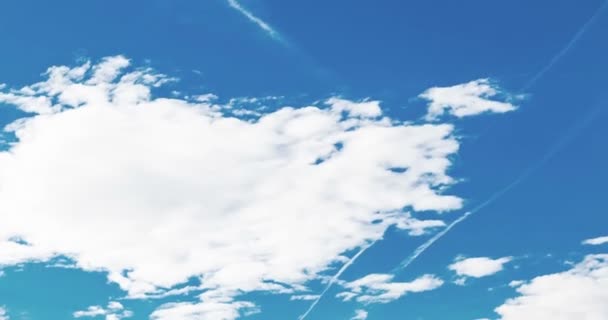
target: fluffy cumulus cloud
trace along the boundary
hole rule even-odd
[[[584,240],[583,243],[583,244],[588,245],[599,245],[608,244],[608,236],[600,236],[602,237],[598,237]]]
[[[9,320],[9,317],[5,308],[1,306],[0,307],[0,320]]]
[[[434,120],[447,113],[448,114],[459,118],[477,115],[483,113],[503,113],[516,110],[517,106],[511,103],[515,98],[506,93],[502,92],[497,85],[493,83],[488,79],[480,79],[470,82],[448,87],[434,87],[429,89],[422,93],[419,97],[429,101],[428,112],[427,110],[426,120]]]
[[[517,288],[518,296],[509,300],[495,310],[503,320],[599,320],[608,319],[608,254],[588,255],[582,262],[581,262],[568,271],[540,276],[533,279]]]
[[[457,258],[455,262],[448,267],[450,270],[454,271],[457,275],[463,277],[457,280],[457,284],[464,284],[464,280],[468,277],[479,278],[489,276],[497,273],[503,270],[505,264],[511,262],[513,257],[505,257],[494,259],[487,257],[474,257],[472,258]]]
[[[345,301],[355,300],[362,303],[387,303],[398,299],[408,293],[414,293],[428,291],[436,289],[443,285],[443,281],[432,275],[424,275],[410,282],[393,282],[394,275],[389,274],[371,274],[357,280],[344,284],[344,286],[347,290],[336,295]]]
[[[125,310],[124,306],[120,303],[115,301],[111,301],[105,308],[101,306],[91,306],[84,310],[74,312],[73,315],[74,318],[92,317],[98,317],[103,316],[107,320],[119,320],[130,317],[134,314],[129,310]]]
[[[5,127],[5,135],[14,135],[8,149],[0,152],[0,249],[0,267],[61,256],[70,258],[80,269],[103,271],[131,297],[140,298],[197,292],[196,301],[165,304],[152,315],[154,319],[227,320],[258,310],[253,303],[240,299],[241,294],[256,291],[295,295],[308,293],[306,284],[343,259],[343,254],[381,238],[388,226],[396,226],[415,235],[445,225],[439,220],[424,220],[423,211],[443,212],[461,208],[462,199],[444,192],[454,181],[447,173],[459,145],[451,124],[411,124],[384,117],[379,102],[367,100],[358,102],[335,98],[320,106],[286,107],[248,119],[236,117],[212,99],[164,98],[154,96],[154,89],[173,79],[148,69],[132,68],[128,59],[118,56],[74,67],[59,66],[48,69],[45,80],[19,89],[1,88],[0,102],[13,105],[29,114]],[[387,279],[366,285],[360,281],[351,289],[363,292],[359,300],[388,301],[407,292],[421,291],[441,285],[441,280],[426,276],[411,283],[390,283]],[[193,278],[199,279],[200,287],[182,287]]]

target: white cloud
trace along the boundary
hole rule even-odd
[[[0,320],[8,320],[10,319],[5,308],[1,306],[0,307]]]
[[[28,262],[46,261],[53,256],[52,252],[39,247],[32,246],[26,243],[23,243],[12,238],[8,238],[4,239],[0,238],[0,272],[2,267],[16,265]]]
[[[82,310],[74,312],[73,316],[77,318],[84,317],[94,317],[104,315],[106,315],[106,311],[103,307],[99,306],[91,306],[86,309],[87,310]]]
[[[403,230],[409,230],[408,234],[411,236],[420,236],[426,234],[430,230],[437,228],[446,226],[445,222],[441,220],[420,220],[413,218],[403,219],[397,223],[396,228]]]
[[[241,294],[256,291],[290,294],[306,293],[306,284],[340,260],[341,255],[380,239],[389,226],[396,225],[419,235],[429,228],[443,226],[439,220],[414,220],[408,210],[442,212],[461,208],[461,198],[443,193],[455,181],[446,173],[459,146],[450,124],[410,124],[383,117],[378,102],[352,102],[342,99],[330,99],[324,107],[282,108],[249,121],[227,116],[212,101],[154,98],[150,90],[172,79],[145,69],[133,69],[125,57],[105,58],[100,64],[50,68],[45,81],[5,93],[13,98],[3,100],[33,114],[6,127],[17,137],[8,150],[0,151],[0,210],[4,215],[0,230],[0,247],[0,264],[10,265],[62,255],[71,258],[79,269],[103,271],[132,297],[163,296],[187,292],[179,289],[194,276],[202,281],[198,302],[168,304],[154,314],[157,319],[169,319],[176,314],[212,318],[220,314],[230,320],[255,307],[237,299]],[[437,285],[439,279],[423,278],[412,283],[387,285],[389,297],[368,299],[392,300],[393,289],[399,292],[413,291],[420,281]],[[27,241],[27,246],[10,240],[17,238]]]
[[[515,110],[518,108],[507,100],[513,100],[499,89],[500,88],[488,79],[479,79],[471,82],[448,87],[437,87],[431,88],[422,93],[419,97],[429,101],[428,112],[427,110],[426,120],[435,120],[446,113],[459,118],[476,115],[483,113],[503,113]],[[506,101],[498,101],[501,95],[506,97]]]
[[[380,101],[367,101],[355,102],[348,100],[335,97],[328,99],[327,103],[331,105],[333,109],[339,112],[348,112],[352,116],[366,117],[370,118],[382,116],[382,111],[380,107]]]
[[[106,308],[99,306],[91,306],[84,310],[73,312],[73,318],[92,317],[104,316],[106,320],[118,320],[131,317],[134,315],[130,310],[125,310],[124,306],[120,303],[115,301],[110,301]]]
[[[319,295],[308,294],[306,295],[295,295],[290,297],[290,300],[295,301],[293,300],[297,300],[310,301],[315,300],[319,298]]]
[[[448,268],[460,276],[478,278],[489,276],[494,274],[503,270],[505,264],[512,261],[512,257],[504,257],[496,259],[485,257],[476,257],[472,258],[467,258],[458,260],[449,266]],[[456,284],[464,284],[464,280]]]
[[[466,285],[467,279],[466,277],[461,277],[456,279],[452,282],[455,284],[459,286],[463,286]]]
[[[424,275],[410,282],[393,282],[394,275],[389,274],[371,274],[354,281],[343,285],[348,290],[338,294],[337,297],[345,301],[355,300],[362,303],[387,303],[398,299],[408,293],[414,293],[428,291],[436,289],[443,285],[443,281],[432,275]]]
[[[608,236],[604,236],[600,237],[589,239],[584,240],[582,243],[586,245],[600,245],[607,244],[608,242]]]
[[[228,301],[205,301],[201,303],[170,303],[162,306],[158,310],[154,311],[150,317],[151,320],[178,319],[209,320],[235,319],[242,315],[248,315],[256,313],[259,311],[252,302],[235,302],[230,300]]]
[[[520,280],[514,280],[508,283],[509,286],[515,288],[520,286],[526,283],[524,282],[526,281]]]
[[[355,311],[355,315],[349,320],[366,320],[368,316],[368,312],[364,310],[360,309]]]
[[[516,289],[520,296],[508,300],[495,310],[503,320],[601,320],[608,319],[608,254],[600,254],[598,255],[589,255],[581,262],[568,271],[540,276],[533,279],[526,284],[520,286]]]

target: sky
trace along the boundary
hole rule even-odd
[[[68,1],[10,0],[0,3],[0,189],[0,320],[119,319],[145,320],[328,319],[363,320],[608,320],[608,223],[605,182],[608,178],[608,87],[608,1],[486,1],[236,0]]]

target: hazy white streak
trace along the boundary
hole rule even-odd
[[[413,262],[423,253],[437,241],[447,234],[453,227],[462,222],[472,215],[501,198],[501,197],[527,179],[535,172],[543,166],[576,137],[584,129],[594,120],[601,110],[601,104],[599,104],[588,112],[585,117],[573,125],[551,149],[549,149],[541,159],[533,165],[529,167],[513,181],[493,194],[488,199],[460,217],[439,233],[420,246],[397,267],[392,273],[396,273],[408,267]]]
[[[283,42],[283,41],[279,33],[275,30],[267,23],[242,6],[237,0],[227,0],[229,5],[233,8],[238,11],[242,14],[249,20],[257,25],[263,30],[267,32],[269,36],[276,40]]]
[[[454,227],[460,223],[468,218],[468,217],[474,213],[472,211],[466,213],[462,216],[454,221],[443,230],[418,247],[412,254],[402,261],[400,265],[394,270],[391,272],[394,274],[406,268],[413,262],[425,251],[437,241],[445,235]]]
[[[364,252],[376,243],[376,241],[374,241],[369,244],[361,248],[359,252],[352,257],[349,261],[344,264],[341,268],[330,280],[325,288],[319,296],[310,306],[304,314],[299,317],[299,320],[304,320],[313,310],[320,301],[333,285],[337,281],[338,281],[340,276],[353,264]]]
[[[577,32],[574,36],[549,62],[549,63],[525,84],[521,91],[525,91],[531,87],[549,71],[564,56],[565,56],[572,47],[577,43],[587,30],[597,19],[608,5],[608,1],[606,1],[593,15]]]

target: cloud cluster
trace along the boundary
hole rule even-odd
[[[132,68],[127,58],[117,56],[71,68],[63,66],[49,68],[44,81],[18,89],[6,89],[0,93],[0,102],[13,104],[30,115],[9,125],[5,130],[16,137],[8,150],[0,151],[0,210],[3,214],[0,236],[0,260],[3,265],[43,260],[56,256],[69,256],[80,269],[103,271],[131,297],[144,297],[172,293],[194,277],[201,281],[197,301],[167,304],[154,313],[154,319],[235,319],[241,314],[257,311],[253,303],[239,300],[240,294],[256,291],[286,294],[306,293],[306,284],[343,258],[343,254],[381,238],[391,224],[421,235],[427,228],[443,226],[442,222],[413,219],[412,211],[444,212],[461,208],[461,198],[443,193],[454,181],[447,173],[459,145],[451,124],[410,124],[383,117],[379,102],[330,99],[325,106],[287,107],[247,120],[225,114],[213,101],[154,97],[153,89],[173,79],[146,69]],[[357,286],[363,293],[362,300],[383,302],[408,292],[441,285],[439,279],[424,277],[410,283],[376,282]]]
[[[428,110],[425,119],[434,121],[446,113],[459,118],[470,116],[478,115],[482,113],[503,113],[516,110],[517,106],[509,102],[515,98],[499,90],[499,87],[488,79],[479,79],[470,82],[448,87],[433,87],[420,94],[419,97],[429,101]]]
[[[371,274],[357,280],[344,284],[344,287],[348,290],[338,294],[337,297],[345,301],[355,300],[362,303],[387,303],[395,300],[409,293],[414,293],[428,291],[436,289],[443,285],[443,281],[432,275],[424,275],[410,282],[393,282],[394,275],[390,274]]]
[[[568,271],[540,276],[533,279],[527,283],[521,285],[517,288],[518,296],[507,301],[495,310],[503,320],[599,320],[608,319],[608,254],[599,254],[588,256],[581,262]]]
[[[124,306],[120,302],[112,301],[108,303],[106,308],[99,306],[91,306],[84,310],[74,312],[73,315],[74,318],[92,317],[97,317],[104,316],[106,320],[119,320],[133,316],[133,313],[129,310],[125,310]]]
[[[5,308],[1,306],[0,307],[0,320],[8,320],[10,319],[7,313]]]

